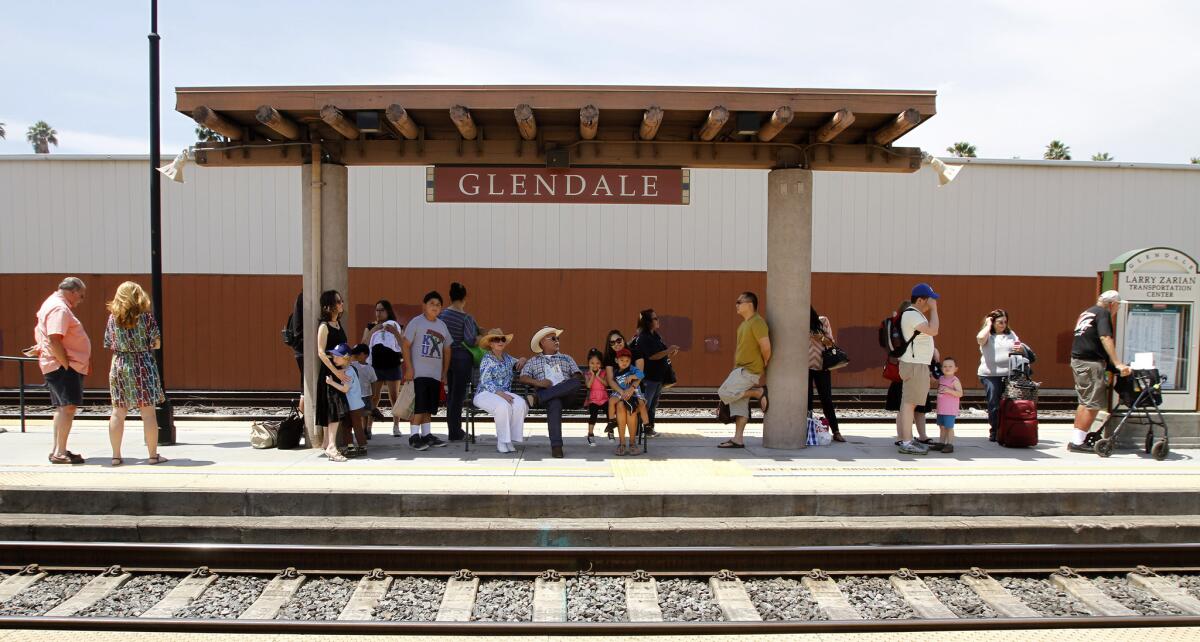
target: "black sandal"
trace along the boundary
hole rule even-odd
[[[735,442],[730,439],[717,445],[718,448],[727,449],[741,449],[745,448],[744,443]]]

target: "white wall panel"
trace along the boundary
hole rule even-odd
[[[1012,161],[974,161],[948,186],[939,189],[929,169],[912,175],[817,172],[814,183],[814,271],[822,272],[1089,276],[1121,252],[1141,246],[1170,245],[1200,256],[1200,171],[1191,168]],[[766,171],[693,170],[690,206],[494,205],[428,204],[424,196],[424,167],[360,167],[349,171],[350,262],[353,267],[426,267],[609,268],[667,270],[765,270],[766,239]],[[146,162],[136,157],[0,157],[0,272],[144,273],[149,270]],[[188,167],[186,184],[164,182],[164,268],[171,273],[298,274],[301,268],[299,171],[294,168],[215,169]]]

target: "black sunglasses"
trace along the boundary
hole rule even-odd
[[[618,343],[623,343],[625,339],[621,338],[617,338],[609,341],[609,345],[614,345]]]

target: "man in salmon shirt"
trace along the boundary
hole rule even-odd
[[[91,343],[81,323],[72,311],[85,299],[86,285],[78,277],[67,277],[59,284],[58,289],[45,300],[38,312],[35,333],[36,345],[30,350],[39,356],[39,364],[49,390],[52,404],[55,408],[54,419],[54,448],[48,459],[54,464],[83,464],[84,458],[67,450],[67,441],[77,408],[82,403],[83,379],[90,371]]]

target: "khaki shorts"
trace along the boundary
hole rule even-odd
[[[1105,363],[1098,361],[1089,361],[1072,358],[1070,363],[1074,379],[1075,390],[1077,394],[1080,405],[1092,410],[1099,410],[1103,408],[1106,402]]]
[[[722,402],[730,406],[730,417],[750,417],[749,404],[749,398],[742,396],[749,390],[758,385],[759,375],[750,372],[744,368],[736,368],[730,374],[717,391]]]
[[[923,405],[928,403],[928,394],[930,390],[930,369],[928,364],[923,364],[899,361],[899,371],[902,381],[902,404]]]

